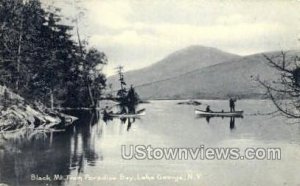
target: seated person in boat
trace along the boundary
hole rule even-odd
[[[108,110],[108,106],[106,106],[103,112],[103,118],[105,118],[105,119],[109,117],[109,115],[107,111]]]
[[[212,112],[209,105],[206,107],[206,112]]]

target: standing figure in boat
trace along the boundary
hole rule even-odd
[[[230,98],[229,103],[230,108],[230,112],[234,112],[235,110],[235,105],[236,99]]]

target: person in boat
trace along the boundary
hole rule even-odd
[[[127,112],[126,107],[125,106],[121,106],[121,110],[120,114],[126,114]]]
[[[206,112],[212,112],[209,105],[206,107]]]
[[[230,98],[229,103],[230,108],[230,112],[234,112],[235,110],[235,100],[232,98]]]
[[[113,114],[113,111],[109,110],[112,108],[110,108],[107,106],[106,106],[103,111],[103,121],[106,122],[110,120],[112,120],[112,118],[111,114]]]
[[[103,114],[104,116],[108,115],[107,109],[108,109],[107,105],[104,109]]]
[[[108,110],[107,112],[108,108],[108,107],[107,105],[104,109],[103,114],[103,120],[106,121],[107,121],[109,117]]]

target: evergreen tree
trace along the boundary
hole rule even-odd
[[[0,82],[25,97],[33,100],[38,99],[47,104],[51,107],[62,104],[65,106],[95,106],[96,101],[101,98],[101,91],[105,86],[105,77],[101,72],[102,68],[98,67],[106,64],[107,60],[105,54],[100,52],[95,49],[87,50],[85,45],[81,42],[77,43],[72,40],[72,27],[61,23],[60,9],[54,8],[43,9],[39,0],[28,0],[23,2],[22,0],[11,0],[7,1],[0,1]]]

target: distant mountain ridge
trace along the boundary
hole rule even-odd
[[[275,70],[267,65],[265,57],[261,54],[250,55],[244,57],[224,52],[220,50],[212,48],[200,46],[191,46],[171,54],[162,60],[148,67],[139,70],[131,71],[125,73],[125,79],[128,84],[133,84],[141,97],[145,99],[226,99],[233,96],[243,98],[261,98],[265,91],[254,79],[260,75],[260,79],[269,80],[273,80],[278,78],[279,76]],[[116,76],[108,78],[108,83],[112,83],[115,90],[118,89],[119,84]],[[278,51],[266,54],[272,56],[278,55]]]
[[[137,87],[138,92],[144,99],[188,99],[192,98],[197,99],[226,99],[230,97],[251,98],[259,98],[263,96],[264,91],[254,79],[259,74],[260,78],[266,80],[271,80],[272,78],[277,76],[276,72],[264,62],[264,57],[256,56],[246,57],[232,62],[228,62],[207,67],[188,73],[176,78],[151,84],[144,86]],[[258,58],[254,61],[250,60],[253,58]]]
[[[194,45],[177,51],[169,55],[163,59],[147,67],[137,70],[129,71],[125,73],[125,79],[128,84],[132,84],[137,85],[143,84],[147,82],[151,82],[166,79],[180,75],[193,70],[220,63],[238,58],[240,58],[240,56],[233,54],[227,53],[215,48],[200,46],[196,46]],[[113,89],[118,89],[118,76],[112,76],[108,78],[108,82],[113,84]]]

